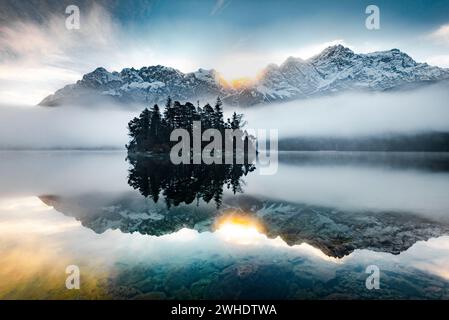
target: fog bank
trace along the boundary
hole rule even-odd
[[[322,97],[305,100],[300,100],[279,104],[271,104],[259,107],[236,109],[244,114],[250,128],[271,128],[278,129],[280,138],[307,136],[312,137],[361,137],[385,134],[411,134],[429,131],[449,131],[449,83],[443,83],[412,90],[377,93],[349,93],[327,97]]]
[[[0,149],[32,149],[63,148],[79,149],[92,148],[119,148],[123,149],[128,140],[127,131],[127,122],[139,113],[134,110],[129,111],[115,107],[108,108],[104,107],[94,110],[85,108],[67,107],[48,108],[44,107],[0,107]]]
[[[385,134],[409,134],[438,131],[449,132],[449,97],[448,82],[413,90],[378,93],[352,93],[274,104],[237,109],[230,107],[225,107],[225,117],[229,117],[233,110],[244,113],[248,128],[279,129],[279,138],[300,137],[367,137]],[[132,106],[117,106],[110,104],[99,106],[69,107],[65,106],[52,108],[40,107],[0,106],[0,149],[101,148],[123,148],[128,141],[127,123],[141,111]]]

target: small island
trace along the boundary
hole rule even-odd
[[[162,113],[157,103],[150,109],[146,108],[136,117],[129,122],[128,127],[130,142],[126,146],[129,156],[145,155],[149,154],[156,155],[162,155],[169,154],[177,144],[185,147],[181,149],[187,149],[189,158],[193,158],[196,153],[206,153],[215,158],[223,159],[231,152],[234,159],[241,156],[247,164],[249,151],[255,151],[255,138],[242,128],[247,124],[243,119],[243,114],[233,113],[231,118],[224,120],[222,100],[218,97],[213,108],[208,102],[203,108],[197,103],[196,107],[190,101],[183,104],[178,101],[174,101],[169,97]],[[178,129],[183,129],[188,136],[186,141],[178,141],[179,137],[172,134]],[[186,152],[186,150],[176,150],[176,152]]]

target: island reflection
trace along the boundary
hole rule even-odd
[[[176,165],[172,164],[168,158],[160,157],[132,156],[127,158],[132,167],[129,169],[128,184],[147,198],[150,197],[156,204],[159,200],[161,192],[168,209],[172,206],[177,206],[182,203],[189,204],[196,200],[198,204],[200,199],[207,203],[214,199],[217,209],[221,206],[223,195],[223,187],[227,186],[234,194],[243,192],[242,187],[242,177],[255,170],[255,166],[249,163],[243,164],[223,164],[201,165],[184,164]]]

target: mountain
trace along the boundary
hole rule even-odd
[[[124,69],[120,72],[109,72],[105,69],[101,67],[83,76],[83,78],[74,84],[68,85],[45,98],[39,105],[48,106],[54,106],[66,104],[93,103],[105,99],[120,103],[159,103],[166,100],[169,95],[174,99],[183,101],[191,99],[195,97],[215,97],[225,95],[225,92],[217,80],[219,75],[213,70],[208,70],[200,69],[195,72],[185,74],[175,69],[158,65],[156,66],[144,67],[139,70],[132,68],[128,68]]]
[[[120,72],[109,72],[103,68],[99,68],[85,75],[77,83],[68,85],[45,98],[39,105],[52,106],[67,104],[93,103],[105,99],[120,103],[150,104],[164,102],[169,95],[176,100],[212,99],[220,95],[226,103],[243,106],[305,98],[345,91],[363,90],[374,91],[381,91],[425,84],[449,79],[449,70],[414,61],[411,57],[397,49],[358,55],[348,48],[341,45],[335,45],[327,48],[317,55],[307,60],[291,57],[280,65],[271,64],[265,68],[254,82],[236,87],[232,86],[222,79],[217,71],[200,69],[191,73],[183,73],[175,69],[158,65],[136,69],[124,69]]]
[[[118,194],[88,194],[73,196],[65,196],[47,195],[38,197],[46,204],[53,207],[57,211],[81,221],[82,225],[98,233],[102,233],[109,229],[118,229],[126,234],[135,232],[155,236],[159,236],[176,232],[183,228],[195,229],[200,232],[213,231],[216,219],[224,212],[238,212],[251,215],[259,220],[264,227],[268,237],[273,238],[280,237],[290,246],[305,242],[323,251],[326,255],[340,258],[358,249],[363,249],[398,254],[406,250],[418,241],[422,241],[449,234],[449,220],[438,221],[421,217],[411,213],[384,211],[377,212],[363,211],[345,211],[332,208],[293,203],[271,199],[259,199],[244,195],[225,198],[223,204],[226,209],[218,211],[213,203],[205,203],[175,206],[168,209],[163,202],[156,203],[130,192]]]

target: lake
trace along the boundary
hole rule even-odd
[[[449,299],[449,153],[280,152],[278,172],[273,175],[260,175],[258,165],[173,166],[164,159],[149,157],[128,159],[124,151],[3,151],[0,155],[0,299],[345,299]],[[80,289],[66,289],[67,266],[77,266],[80,272]]]

